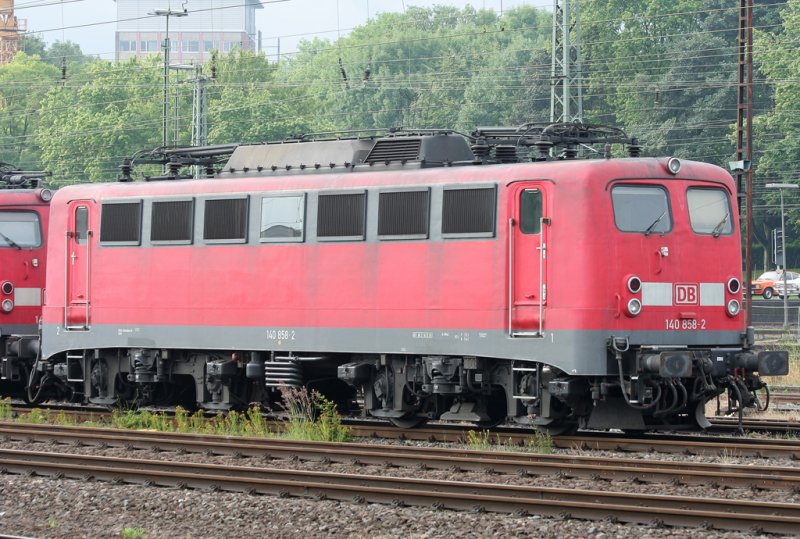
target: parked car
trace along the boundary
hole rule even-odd
[[[751,284],[751,293],[754,295],[760,295],[765,299],[771,299],[774,295],[778,294],[777,284],[780,283],[780,293],[783,294],[783,275],[781,271],[769,271],[763,273],[755,280]],[[786,278],[787,280],[787,287],[789,294],[800,294],[800,274],[793,272],[787,272]]]
[[[788,294],[788,296],[796,294],[800,297],[800,274],[792,272],[787,272],[786,277],[786,294],[784,292],[784,283],[782,274],[774,284],[774,292],[781,298]]]

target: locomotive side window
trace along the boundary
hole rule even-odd
[[[121,245],[140,245],[141,227],[142,201],[135,202],[113,203],[102,203],[100,239],[101,243],[111,243]]]
[[[687,193],[687,203],[691,225],[694,233],[711,235],[715,237],[721,235],[729,235],[733,233],[733,227],[730,203],[728,195],[724,190],[715,188],[688,188]]]
[[[672,222],[666,189],[655,186],[635,185],[614,186],[611,192],[615,223],[618,229],[624,232],[638,232],[647,235],[668,233],[672,228]]]
[[[366,210],[366,192],[352,193],[320,194],[318,198],[317,237],[324,240],[363,240],[365,236]]]
[[[156,243],[179,243],[186,244],[191,243],[193,234],[194,214],[194,200],[176,200],[174,201],[153,201],[152,206],[151,229],[151,242]]]
[[[495,230],[496,187],[492,186],[487,188],[445,188],[443,194],[442,221],[442,237],[493,237]]]
[[[245,196],[240,198],[218,199],[209,199],[205,201],[204,224],[204,240],[211,243],[242,243],[246,241],[247,235],[248,211],[248,200]]]
[[[262,199],[261,210],[260,237],[262,242],[302,242],[304,233],[305,201],[305,195],[294,195],[290,196],[266,196]]]
[[[41,229],[38,214],[34,212],[22,211],[0,211],[0,248],[8,247],[17,248],[33,248],[41,246]]]
[[[378,236],[385,239],[412,239],[416,238],[423,239],[428,237],[430,190],[423,190],[397,191],[379,192]]]
[[[78,206],[75,211],[75,232],[76,244],[81,245],[86,244],[88,237],[88,207],[84,206]]]
[[[520,228],[523,234],[539,234],[541,230],[542,206],[542,199],[541,192],[536,189],[524,189],[520,196]]]

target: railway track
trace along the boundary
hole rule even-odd
[[[658,521],[666,525],[711,527],[728,530],[750,529],[770,533],[794,533],[800,525],[800,506],[792,504],[713,499],[689,499],[673,496],[648,496],[590,490],[564,489],[431,480],[263,468],[224,466],[50,453],[0,450],[0,462],[6,473],[24,473],[90,481],[96,479],[122,483],[139,483],[144,485],[202,489],[318,499],[330,499],[360,503],[379,503],[395,505],[410,505],[443,509],[496,512],[596,519],[615,518],[624,522],[647,523]]]
[[[128,449],[167,451],[273,459],[298,460],[325,463],[335,462],[401,468],[436,469],[527,476],[557,476],[563,478],[581,478],[695,485],[719,485],[763,489],[800,489],[800,468],[777,466],[715,464],[691,462],[659,461],[589,456],[559,455],[522,452],[477,451],[460,449],[344,443],[306,442],[278,439],[245,438],[74,427],[59,427],[0,423],[0,440],[94,446],[102,448],[121,447]]]
[[[562,449],[595,450],[626,452],[649,452],[767,458],[790,458],[800,460],[800,438],[756,438],[693,434],[619,434],[603,432],[582,432],[575,436],[557,436],[552,439],[554,447]],[[467,443],[467,432],[477,430],[474,426],[446,424],[431,424],[421,428],[399,429],[384,422],[356,420],[346,422],[357,438],[392,439],[438,443]],[[754,432],[771,432],[800,434],[800,428],[797,423],[777,420],[748,420],[745,424],[746,430]],[[491,439],[522,446],[531,440],[532,435],[530,429],[515,427],[500,427],[491,430]],[[69,415],[75,422],[109,420],[111,412],[97,409],[91,410],[56,407],[50,412]],[[716,418],[714,429],[722,433],[735,431],[738,425],[735,419]],[[271,427],[275,432],[282,429],[282,421],[272,421]],[[30,408],[14,407],[17,413],[30,413]]]

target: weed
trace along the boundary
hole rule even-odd
[[[475,431],[471,430],[467,432],[467,445],[474,450],[481,450],[485,451],[494,449],[494,445],[492,444],[489,431],[487,430]]]
[[[335,403],[327,399],[318,392],[314,391],[309,392],[307,388],[298,388],[282,386],[280,390],[285,410],[289,415],[289,419],[284,436],[290,439],[318,441],[344,442],[352,439],[351,429],[343,425]]]
[[[6,398],[4,399],[0,399],[0,421],[9,421],[13,420],[13,412],[10,401],[10,398]]]
[[[52,527],[50,528],[55,528],[59,527],[60,523],[59,520],[54,517],[50,516],[47,520],[48,526]]]
[[[548,454],[553,453],[554,445],[552,437],[546,433],[535,431],[530,438],[526,441],[525,446],[526,450],[533,453]]]
[[[135,528],[125,527],[122,531],[122,535],[123,539],[140,539],[146,536],[146,531],[142,528]]]
[[[34,424],[40,424],[51,423],[51,415],[50,410],[42,410],[37,408],[33,408],[29,413],[23,414],[18,417],[18,422]]]

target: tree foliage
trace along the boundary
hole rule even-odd
[[[209,83],[209,143],[272,141],[300,133],[394,127],[421,128],[442,127],[468,132],[478,125],[510,125],[549,119],[551,76],[551,12],[525,6],[498,13],[481,9],[438,6],[431,8],[410,7],[402,13],[382,13],[336,40],[312,39],[301,42],[297,53],[271,64],[264,55],[239,52],[218,56],[216,80]],[[617,125],[642,141],[648,155],[672,155],[725,165],[734,155],[738,60],[738,8],[725,0],[581,0],[585,121]],[[0,159],[33,168],[49,168],[59,183],[114,180],[121,159],[140,150],[161,146],[163,71],[158,56],[115,64],[86,57],[74,43],[56,43],[48,47],[36,36],[25,36],[19,56],[0,70]],[[766,182],[795,181],[800,139],[795,124],[800,97],[796,80],[800,65],[795,45],[800,41],[800,0],[756,0],[756,72],[755,103],[756,236],[767,252],[769,232],[780,219],[774,207],[779,193],[763,189]],[[179,145],[190,140],[192,82],[179,84]],[[800,216],[795,198],[788,196],[790,238],[800,236]]]

